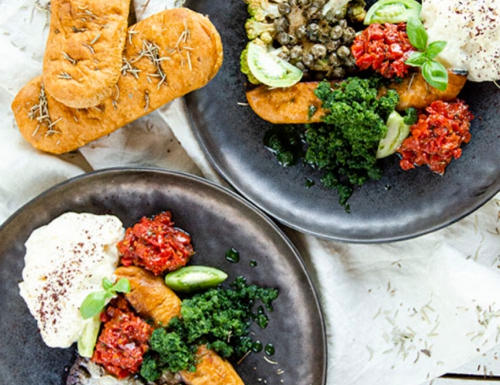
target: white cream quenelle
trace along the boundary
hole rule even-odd
[[[43,340],[48,346],[65,348],[77,341],[87,321],[82,318],[79,309],[86,296],[92,292],[103,290],[101,281],[105,277],[112,279],[119,260],[119,256],[116,244],[124,237],[124,229],[120,220],[113,216],[83,213],[79,214],[70,212],[60,216],[47,225],[34,230],[26,242],[25,266],[22,273],[23,280],[20,284],[20,293],[26,302],[31,313],[36,318]]]
[[[437,59],[450,69],[468,71],[468,80],[478,82],[500,80],[500,0],[423,0],[421,17],[429,35],[429,43],[438,40],[443,40],[447,42],[446,48],[438,55]]]

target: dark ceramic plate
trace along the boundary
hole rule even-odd
[[[326,350],[324,326],[316,294],[299,255],[293,246],[273,222],[236,195],[205,180],[183,174],[149,169],[116,169],[84,175],[55,187],[29,203],[10,218],[0,229],[0,347],[0,382],[6,384],[47,385],[63,385],[69,367],[75,359],[75,349],[55,349],[45,346],[37,330],[36,323],[19,294],[18,285],[24,264],[25,242],[31,232],[67,211],[86,212],[117,215],[127,227],[145,216],[149,216],[164,210],[171,210],[176,225],[190,232],[196,253],[192,263],[210,265],[227,271],[231,282],[238,274],[247,277],[248,282],[280,289],[267,329],[254,328],[255,335],[263,344],[272,343],[275,347],[275,355],[269,358],[278,365],[271,364],[264,359],[264,352],[251,354],[236,369],[246,384],[257,384],[260,378],[268,384],[296,384],[299,378],[301,384],[326,384]],[[225,252],[231,248],[238,250],[241,258],[239,263],[230,263],[225,258]],[[257,260],[257,266],[251,267],[250,260]]]
[[[295,229],[325,238],[355,242],[380,242],[404,239],[430,232],[452,223],[478,208],[500,190],[500,92],[493,83],[467,84],[460,97],[467,101],[476,117],[471,128],[473,139],[464,149],[462,158],[452,162],[444,176],[435,175],[424,167],[405,173],[399,168],[397,155],[382,161],[383,177],[380,181],[373,181],[356,190],[350,200],[351,213],[347,214],[338,203],[338,193],[320,186],[320,175],[307,166],[299,165],[287,168],[281,167],[263,144],[264,133],[273,126],[256,116],[249,107],[237,104],[245,101],[245,79],[239,70],[239,56],[246,43],[244,24],[247,16],[243,1],[207,0],[187,0],[187,6],[209,16],[221,34],[224,47],[224,63],[218,75],[205,87],[187,96],[186,101],[198,139],[211,161],[225,179],[244,196],[281,222]],[[306,178],[311,178],[317,183],[311,188],[306,187]]]

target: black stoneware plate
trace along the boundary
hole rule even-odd
[[[472,141],[464,147],[463,156],[451,163],[444,176],[434,175],[425,166],[405,173],[400,169],[397,156],[393,155],[382,162],[383,178],[379,181],[371,181],[355,191],[350,200],[351,213],[347,214],[339,204],[337,192],[320,186],[320,174],[303,164],[283,169],[263,144],[264,133],[273,126],[262,120],[247,106],[241,106],[237,102],[245,102],[245,77],[240,73],[239,56],[247,43],[244,26],[247,15],[244,0],[187,0],[186,6],[209,16],[221,34],[224,47],[224,63],[218,75],[205,87],[187,96],[186,101],[198,139],[211,161],[225,179],[245,197],[281,222],[295,229],[325,238],[354,242],[381,242],[405,239],[433,231],[450,224],[477,209],[500,190],[500,91],[493,83],[467,84],[460,96],[467,101],[476,117],[472,124]],[[314,187],[306,188],[307,177],[315,181]]]
[[[56,349],[45,346],[37,330],[36,323],[19,294],[18,285],[24,265],[25,242],[32,231],[67,211],[113,214],[120,218],[125,226],[130,226],[144,216],[150,216],[164,210],[172,211],[175,225],[190,232],[196,253],[192,260],[193,264],[203,264],[221,268],[229,274],[228,282],[238,275],[246,276],[249,283],[278,288],[280,293],[266,329],[253,328],[255,335],[264,344],[273,343],[276,352],[270,359],[278,364],[274,365],[264,359],[264,352],[251,354],[236,369],[246,384],[256,384],[266,380],[267,384],[322,385],[326,380],[326,349],[324,325],[316,294],[299,255],[293,246],[273,222],[236,195],[205,180],[183,174],[149,169],[115,169],[85,175],[55,187],[29,203],[10,218],[0,229],[0,380],[1,384],[50,385],[64,385],[68,367],[74,362],[75,349]],[[231,263],[225,259],[225,252],[231,248],[238,250],[241,258],[239,263]],[[250,267],[250,260],[258,261],[256,267]]]

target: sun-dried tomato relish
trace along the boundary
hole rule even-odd
[[[462,143],[467,143],[471,140],[471,135],[469,131],[470,123],[474,117],[464,102],[459,99],[454,102],[435,101],[423,111],[419,112],[419,121],[410,127],[411,133],[409,137],[404,140],[398,151],[401,155],[400,165],[405,171],[421,165],[427,164],[432,171],[441,174],[443,174],[447,165],[454,159],[461,157],[462,151],[460,147]]]
[[[103,366],[107,371],[121,379],[139,371],[144,355],[148,349],[148,339],[153,331],[153,327],[134,314],[128,302],[123,297],[118,297],[110,302],[105,311],[101,315],[101,320],[103,323],[103,328],[97,342],[92,361]]]
[[[118,243],[118,250],[122,254],[121,263],[125,266],[135,265],[143,267],[151,271],[156,275],[159,275],[166,271],[173,271],[185,265],[194,253],[190,236],[185,232],[175,227],[172,221],[170,212],[163,212],[151,218],[144,217],[132,227],[127,229],[124,240]]]
[[[353,55],[356,60],[356,64],[362,71],[371,68],[386,78],[403,77],[408,73],[409,67],[405,62],[409,57],[411,53],[415,51],[407,36],[405,23],[395,24],[384,23],[386,24],[372,24],[356,37],[351,49]]]

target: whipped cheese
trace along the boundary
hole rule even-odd
[[[87,321],[82,318],[79,311],[80,305],[89,293],[102,290],[102,279],[106,277],[112,279],[120,257],[116,245],[124,236],[124,229],[120,220],[113,216],[83,213],[79,214],[70,212],[60,216],[47,225],[34,230],[26,242],[25,266],[22,273],[23,280],[20,284],[20,293],[26,302],[31,313],[36,318],[43,340],[48,346],[65,348],[77,341]]]
[[[468,70],[468,79],[476,82],[500,80],[500,0],[423,0],[421,17],[429,35],[429,43],[438,40],[446,41],[448,46],[435,58],[451,70]]]

